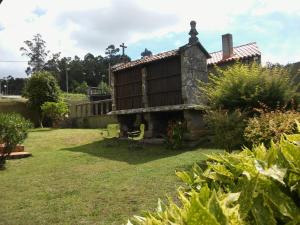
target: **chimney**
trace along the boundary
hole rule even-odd
[[[222,35],[222,45],[223,59],[226,59],[232,56],[233,54],[233,45],[232,34],[228,34],[230,33]]]

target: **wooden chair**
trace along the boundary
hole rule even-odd
[[[142,124],[140,125],[140,129],[136,131],[126,133],[128,134],[128,140],[130,141],[129,146],[131,148],[135,147],[139,147],[139,144],[142,144],[141,148],[142,146],[143,148],[143,143],[145,131],[145,126],[146,125]]]
[[[106,129],[103,129],[101,132],[101,133],[103,137],[106,142],[106,146],[111,146],[116,143],[118,137],[119,139],[120,135],[120,125],[118,124],[108,124]]]

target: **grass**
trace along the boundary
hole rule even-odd
[[[190,151],[177,151],[167,150],[162,147],[148,147],[138,150],[128,149],[125,142],[116,147],[106,147],[98,129],[36,129],[31,131],[28,138],[25,142],[25,148],[32,153],[33,157],[24,159],[8,161],[6,170],[0,172],[1,183],[0,188],[0,213],[1,217],[0,224],[6,225],[37,224],[101,224],[105,225],[126,223],[127,218],[137,214],[141,215],[143,211],[155,209],[158,198],[163,198],[167,195],[174,196],[177,187],[181,184],[174,174],[174,170],[188,168],[196,161],[205,159],[204,153],[209,153],[217,150],[197,149]]]

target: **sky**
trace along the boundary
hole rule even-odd
[[[105,48],[111,44],[118,46],[124,42],[128,47],[125,52],[133,59],[138,59],[145,48],[151,50],[153,54],[178,48],[188,42],[189,22],[194,19],[197,23],[198,38],[208,52],[221,51],[221,34],[232,33],[234,46],[256,41],[262,53],[262,63],[268,62],[285,64],[300,61],[300,0],[212,0],[208,1],[198,0],[88,0],[81,1],[67,0],[3,0],[0,6],[0,78],[10,75],[17,77],[26,77],[25,70],[27,66],[27,62],[2,62],[6,61],[29,61],[25,56],[21,56],[20,47],[25,47],[24,41],[32,39],[35,34],[40,33],[46,42],[47,49],[52,53],[61,52],[61,56],[73,57],[76,55],[82,57],[89,52],[95,55],[100,55],[104,56]]]

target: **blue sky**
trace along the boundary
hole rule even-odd
[[[197,23],[198,37],[204,47],[210,52],[221,50],[221,35],[225,33],[233,33],[233,41],[235,46],[256,41],[261,51],[263,63],[268,62],[287,64],[285,63],[300,61],[300,4],[298,0],[246,0],[242,1],[234,0],[223,1],[219,0],[204,1],[200,0],[107,0],[87,0],[83,1],[61,0],[28,0],[24,1],[12,0],[4,0],[0,6],[0,61],[14,60],[19,61],[27,61],[26,57],[22,56],[19,50],[25,40],[31,39],[36,32],[42,34],[43,38],[47,43],[47,47],[52,53],[61,52],[62,56],[78,56],[83,57],[86,53],[90,52],[96,55],[104,55],[105,48],[110,44],[120,45],[123,41],[128,47],[125,52],[133,59],[140,58],[140,54],[146,47],[154,53],[157,53],[177,48],[182,45],[186,44],[188,40],[189,22],[194,19]],[[26,63],[8,63],[0,62],[0,77],[11,75],[18,77],[25,76]]]

